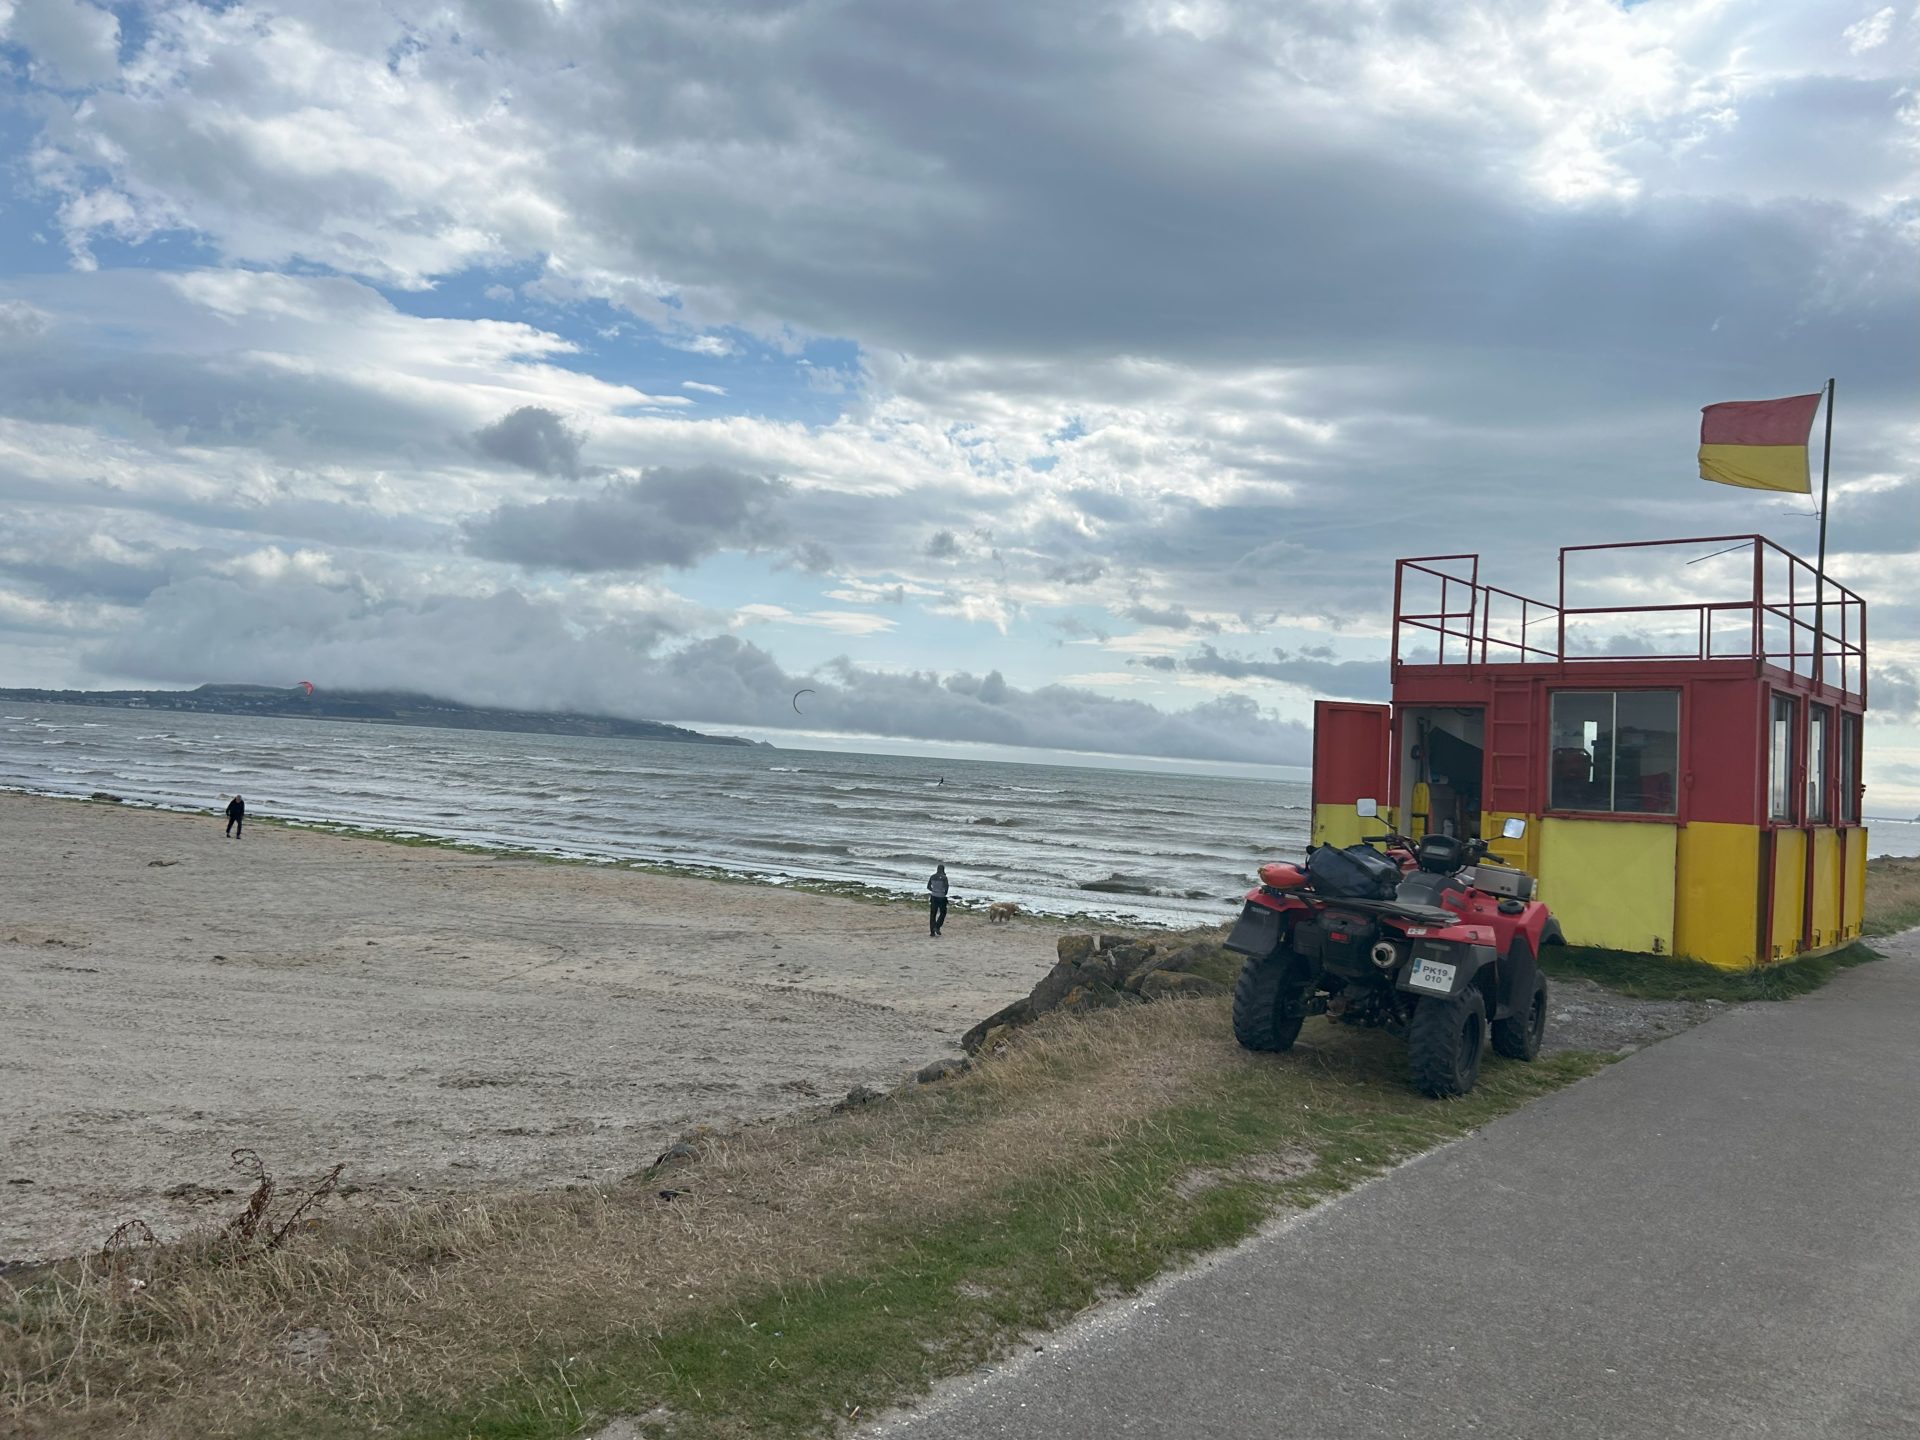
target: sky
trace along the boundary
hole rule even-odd
[[[1308,760],[1314,698],[1383,699],[1395,557],[1473,551],[1495,584],[1550,596],[1560,545],[1758,531],[1811,555],[1810,501],[1704,484],[1694,468],[1701,405],[1807,392],[1838,378],[1828,565],[1872,607],[1868,812],[1920,808],[1920,7],[1779,0],[1406,1],[760,0],[738,4],[491,0],[227,4],[0,0],[0,684],[75,687],[247,682],[420,690],[478,703],[599,711],[753,732],[1295,766]],[[1743,571],[1709,560],[1685,579],[1738,594]],[[1647,577],[1603,568],[1596,586],[1640,599]]]

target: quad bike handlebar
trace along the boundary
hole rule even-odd
[[[1411,838],[1401,835],[1396,832],[1389,831],[1384,834],[1360,837],[1364,843],[1371,845],[1381,845],[1389,849],[1399,848],[1411,851],[1416,848],[1417,842]]]
[[[1489,852],[1489,841],[1476,838],[1458,843],[1460,847],[1457,857],[1452,859],[1442,857],[1440,864],[1430,864],[1422,868],[1444,869],[1449,873],[1478,864]],[[1420,855],[1422,842],[1392,831],[1381,834],[1361,837],[1363,843],[1382,848],[1391,855],[1394,851],[1404,852],[1403,864],[1410,864]]]

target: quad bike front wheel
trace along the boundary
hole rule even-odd
[[[1486,1029],[1485,1008],[1479,989],[1471,987],[1449,999],[1423,998],[1415,1010],[1407,1035],[1413,1084],[1425,1094],[1437,1098],[1465,1095],[1477,1082]]]
[[[1235,1037],[1240,1045],[1252,1051],[1283,1052],[1292,1048],[1304,1020],[1291,1003],[1291,957],[1278,951],[1263,957],[1248,957],[1234,990],[1232,1012]]]
[[[1537,1057],[1542,1044],[1549,1001],[1547,978],[1536,970],[1533,988],[1528,1009],[1523,1013],[1492,1023],[1492,1045],[1498,1054],[1510,1058],[1530,1062]],[[1524,941],[1516,940],[1512,953],[1532,957]]]

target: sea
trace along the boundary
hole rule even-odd
[[[947,865],[954,896],[964,902],[1012,901],[1035,913],[1177,926],[1227,919],[1264,859],[1298,857],[1309,841],[1309,786],[1297,780],[819,751],[0,702],[0,788],[52,795],[113,794],[127,803],[182,810],[220,810],[233,793],[245,796],[250,817],[323,824],[589,860],[640,862],[705,875],[919,896],[935,863]]]
[[[1228,918],[1265,859],[1300,857],[1310,837],[1309,785],[1299,780],[794,749],[713,745],[0,702],[0,789],[78,797],[105,791],[131,804],[191,811],[221,809],[233,793],[245,795],[250,816],[606,862],[624,861],[777,885],[800,883],[918,897],[935,862],[945,863],[960,901],[1013,901],[1031,912],[1172,926]],[[1920,822],[1871,819],[1869,854],[1920,855]]]

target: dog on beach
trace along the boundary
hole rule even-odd
[[[987,912],[989,923],[1000,923],[1009,921],[1021,913],[1021,907],[1015,902],[997,902],[990,905]]]

